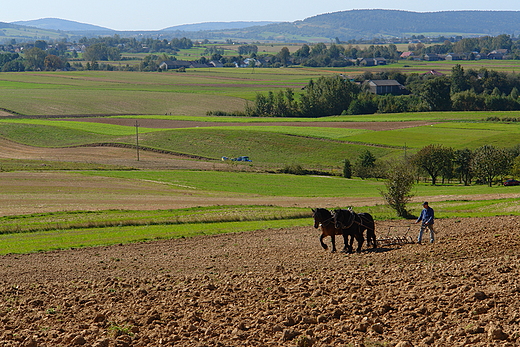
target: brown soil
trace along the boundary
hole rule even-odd
[[[24,255],[0,256],[0,322],[0,346],[343,346],[395,346],[517,346],[520,342],[520,288],[518,281],[520,266],[520,217],[494,217],[437,221],[437,240],[435,244],[391,246],[352,255],[332,254],[319,246],[318,233],[312,226],[301,228],[261,231],[107,247],[81,249]],[[384,235],[390,225],[401,224],[406,231],[409,222],[377,222],[379,235]]]
[[[520,216],[498,217],[436,220],[437,238],[435,244],[388,246],[351,255],[333,254],[321,248],[310,216],[308,227],[259,231],[132,244],[0,257],[0,346],[32,347],[51,346],[322,346],[520,346],[520,256]],[[351,201],[306,199],[287,201],[226,196],[204,197],[177,192],[174,197],[165,185],[143,181],[138,188],[121,180],[98,179],[52,173],[2,173],[1,214],[13,214],[68,209],[136,208],[173,208],[181,204],[266,203],[306,206],[347,206]],[[38,149],[2,141],[1,157],[84,161],[125,164],[135,161],[132,150],[117,148]],[[214,165],[150,152],[148,158],[136,166],[191,168],[195,165]],[[416,238],[417,226],[410,228],[410,221],[376,223],[378,237],[383,238],[391,227]],[[96,202],[99,191],[115,186],[117,193]]]

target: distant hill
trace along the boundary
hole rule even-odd
[[[348,35],[367,36],[387,35],[398,36],[420,33],[444,33],[470,35],[495,35],[520,33],[520,11],[464,11],[416,12],[393,10],[352,10],[318,15],[293,24],[297,26],[328,28],[331,32],[344,33]]]
[[[25,21],[18,21],[10,23],[13,24],[51,30],[72,31],[114,31],[114,30],[94,25],[79,22],[56,18],[43,18],[41,19]]]
[[[329,42],[337,38],[341,41],[347,41],[353,39],[370,39],[378,37],[409,37],[413,35],[422,35],[431,37],[446,36],[496,36],[502,34],[520,36],[520,11],[462,11],[416,12],[396,10],[353,10],[322,14],[293,22],[212,22],[174,26],[156,31],[117,31],[94,25],[54,18],[49,18],[11,23],[0,23],[0,43],[10,40],[24,41],[62,37],[73,40],[86,36],[112,35],[117,34],[123,37],[160,37],[167,39],[185,37],[194,39],[253,41],[294,42]]]
[[[10,23],[0,22],[0,44],[10,42],[14,40],[16,43],[31,41],[38,39],[50,40],[51,39],[55,40],[66,39],[73,39],[74,37],[70,33],[54,30],[44,29],[40,28],[23,26]]]
[[[161,31],[190,31],[188,32],[196,31],[219,30],[240,29],[255,26],[260,26],[278,23],[279,22],[265,21],[235,21],[231,22],[209,22],[190,24],[179,25],[166,28]]]
[[[350,39],[382,37],[398,37],[422,34],[426,36],[438,36],[442,35],[449,36],[457,35],[466,36],[482,36],[487,35],[494,36],[502,34],[513,34],[518,35],[520,31],[520,11],[456,11],[434,12],[415,12],[395,10],[351,10],[317,15],[297,22],[273,24],[266,26],[242,29],[241,34],[245,36],[253,36],[258,39],[266,33],[278,33],[278,37],[325,38],[332,39],[337,37],[341,40],[346,41]]]

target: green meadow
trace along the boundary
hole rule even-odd
[[[310,197],[340,197],[347,196],[352,198],[371,197],[378,197],[380,190],[384,189],[384,181],[372,179],[363,180],[357,179],[345,179],[341,177],[288,175],[264,173],[240,172],[205,171],[173,170],[169,171],[88,171],[83,175],[91,175],[120,178],[137,181],[141,180],[146,181],[161,182],[170,185],[174,188],[181,188],[195,191],[220,192],[265,196]],[[420,183],[415,185],[413,195],[420,196],[453,195],[506,194],[520,192],[520,187],[488,186],[473,185],[467,186],[456,184],[450,184],[433,186],[429,184]]]
[[[26,215],[0,218],[2,225],[0,229],[0,254],[38,252],[71,248],[113,245],[125,243],[144,242],[162,239],[169,239],[259,230],[270,228],[313,227],[309,208],[282,209],[270,206],[217,206],[208,208],[194,208],[187,210],[175,210],[147,212],[143,211],[98,211],[94,212],[84,211]],[[442,218],[484,217],[497,215],[498,209],[504,214],[519,215],[518,198],[504,198],[487,200],[450,200],[435,203],[436,214]],[[374,215],[377,221],[381,221],[380,230],[384,233],[386,220],[395,218],[395,214],[385,205],[358,207],[356,210],[368,212]],[[419,206],[411,206],[411,212],[416,215],[421,211]]]

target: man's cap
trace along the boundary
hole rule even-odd
[[[428,205],[428,202],[426,200],[425,203],[424,201],[422,205]]]

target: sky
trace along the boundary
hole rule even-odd
[[[78,2],[67,0],[23,0],[23,6],[14,1],[10,1],[3,5],[0,14],[0,22],[7,22],[33,20],[43,18],[58,18],[96,25],[116,30],[158,30],[177,25],[210,22],[253,21],[282,21],[291,22],[326,13],[358,9],[391,9],[424,12],[459,10],[520,10],[520,0],[510,0],[493,1],[485,0],[444,0],[428,1],[406,0],[366,0],[362,1],[342,0],[264,0],[260,1],[236,0],[200,0],[196,1],[168,0],[155,0],[147,2],[131,0],[93,0]]]

